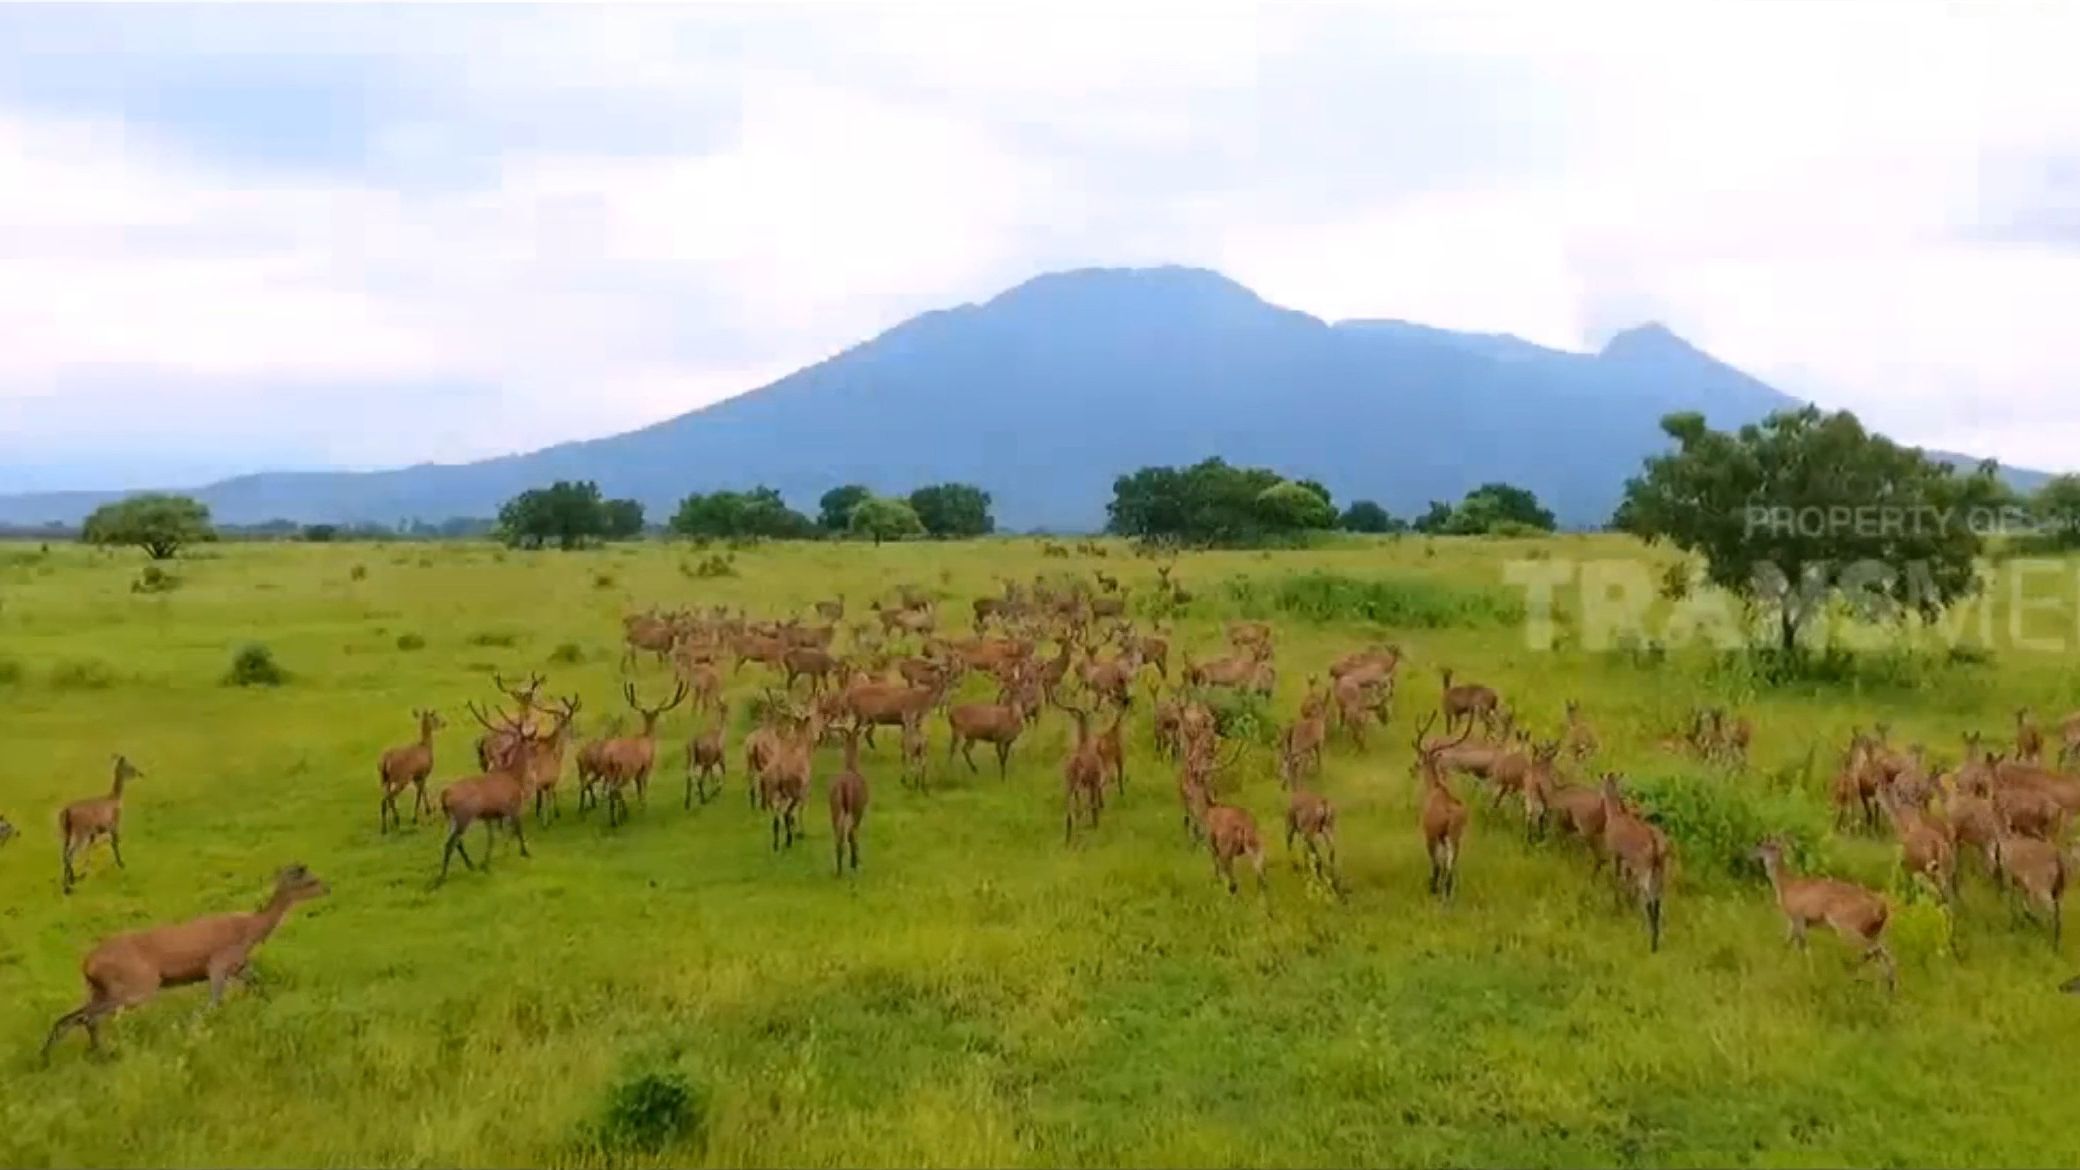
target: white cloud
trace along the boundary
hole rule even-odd
[[[281,453],[358,465],[469,457],[640,425],[765,381],[927,308],[978,298],[1046,266],[1173,261],[1216,265],[1276,301],[1328,316],[1393,316],[1577,347],[1651,314],[1711,351],[1909,439],[2064,467],[2057,427],[2080,423],[2064,392],[2080,374],[2080,346],[2058,314],[2080,300],[2080,248],[1996,237],[1987,171],[2075,155],[2080,94],[2066,79],[2063,47],[2080,42],[2080,6],[1844,0],[1814,6],[1718,2],[1410,3],[1382,6],[918,5],[392,13],[376,18],[271,14],[261,28],[200,16],[184,37],[128,43],[107,69],[135,69],[154,52],[352,52],[383,64],[402,113],[371,130],[368,167],[261,170],[199,150],[176,126],[0,98],[0,428],[0,444],[88,447],[56,396],[135,394],[134,419],[178,436],[233,417],[259,465]],[[344,385],[364,386],[365,406],[314,430],[306,415]],[[459,391],[405,434],[393,420],[427,385]]]

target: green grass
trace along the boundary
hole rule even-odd
[[[2071,1164],[2080,1161],[2062,1058],[2080,1038],[2080,1003],[2054,990],[2074,970],[1971,873],[1953,958],[1938,913],[1895,896],[1902,990],[1891,1000],[1826,936],[1801,960],[1742,854],[1758,829],[1795,831],[1829,870],[1878,885],[1890,881],[1886,846],[1829,832],[1822,787],[1850,726],[1880,720],[1950,756],[1966,728],[2003,732],[2023,702],[2054,719],[2080,696],[2068,656],[1999,649],[1988,661],[1766,690],[1701,650],[1590,653],[1567,625],[1553,652],[1528,648],[1502,568],[1511,560],[1644,555],[1615,538],[1345,542],[1304,552],[1188,554],[1176,575],[1199,599],[1176,623],[1178,641],[1211,655],[1221,621],[1258,606],[1280,627],[1278,718],[1335,653],[1384,635],[1410,654],[1394,723],[1366,755],[1333,745],[1321,785],[1340,805],[1348,904],[1308,887],[1275,838],[1283,803],[1261,750],[1246,759],[1239,799],[1273,838],[1270,896],[1229,898],[1180,831],[1174,786],[1137,707],[1127,789],[1095,832],[1062,846],[1060,772],[1067,721],[1051,714],[1016,752],[1009,781],[940,764],[924,798],[896,784],[891,737],[867,762],[873,795],[858,878],[834,880],[819,777],[802,844],[778,856],[745,800],[737,726],[724,798],[682,812],[676,754],[694,721],[667,716],[664,778],[624,830],[574,816],[530,834],[532,861],[503,844],[491,869],[430,890],[442,836],[431,824],[379,835],[374,760],[427,704],[445,711],[436,781],[463,773],[474,734],[461,703],[490,698],[489,673],[546,672],[551,692],[581,694],[586,728],[618,710],[619,614],[657,602],[783,612],[842,590],[853,606],[904,580],[963,603],[1004,577],[1100,567],[1153,594],[1151,562],[1042,559],[1038,543],[746,547],[725,576],[688,573],[685,550],[650,545],[618,555],[504,552],[488,547],[224,546],[178,565],[178,591],[133,593],[137,564],[75,548],[0,558],[0,693],[8,711],[0,810],[22,830],[0,861],[0,1164],[1144,1165]],[[1522,844],[1514,815],[1475,811],[1456,905],[1430,904],[1408,773],[1410,714],[1434,703],[1439,665],[1492,684],[1542,729],[1580,698],[1614,767],[1632,777],[1677,834],[1681,860],[1660,955],[1571,850]],[[273,870],[295,860],[332,883],[258,953],[264,997],[235,990],[214,1015],[186,988],[118,1019],[101,1060],[71,1036],[44,1070],[36,1055],[50,1021],[80,1001],[79,957],[110,932],[258,903]],[[60,897],[54,815],[64,801],[102,791],[115,752],[144,768],[125,805],[127,871],[98,849],[76,894]],[[1655,747],[1693,701],[1740,704],[1758,723],[1754,768],[1738,777],[1673,759]],[[223,686],[233,655],[257,642],[287,675],[281,686]],[[738,711],[767,679],[750,667],[734,683]]]

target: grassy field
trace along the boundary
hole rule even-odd
[[[880,589],[914,580],[963,605],[1002,575],[1103,567],[1147,588],[1149,561],[1043,560],[1037,544],[765,546],[736,553],[737,577],[694,579],[688,549],[657,545],[574,554],[504,552],[487,545],[220,546],[176,562],[177,589],[134,593],[141,555],[0,545],[0,809],[22,832],[0,855],[0,1164],[1507,1165],[1645,1164],[2068,1165],[2080,1162],[2062,1053],[2080,1040],[2080,1002],[2054,990],[2074,969],[1971,872],[1954,932],[1938,907],[1894,889],[1901,990],[1890,999],[1830,936],[1801,959],[1744,851],[1766,829],[1795,833],[1813,864],[1879,886],[1895,882],[1886,843],[1830,833],[1823,786],[1851,726],[1879,721],[1953,759],[1963,730],[2003,734],[2024,702],[2049,722],[2080,698],[2071,655],[2003,648],[1954,660],[1896,655],[1841,681],[1768,691],[1701,650],[1592,652],[1566,622],[1555,650],[1528,647],[1506,563],[1647,555],[1618,539],[1405,541],[1276,554],[1187,554],[1177,574],[1197,595],[1177,640],[1209,655],[1227,618],[1262,613],[1280,629],[1278,717],[1290,718],[1308,673],[1372,636],[1394,637],[1410,654],[1394,724],[1365,754],[1333,745],[1321,787],[1339,803],[1348,903],[1305,881],[1275,839],[1269,896],[1230,898],[1180,830],[1174,785],[1137,707],[1127,789],[1095,832],[1064,848],[1060,770],[1068,721],[1052,713],[1018,749],[1009,781],[940,763],[945,725],[935,718],[933,793],[897,785],[891,736],[872,757],[862,872],[835,880],[819,775],[801,845],[775,855],[764,818],[747,809],[735,738],[725,798],[682,812],[676,765],[624,829],[568,814],[492,864],[433,891],[441,831],[377,832],[376,755],[411,736],[410,709],[435,704],[455,723],[437,743],[436,781],[462,774],[474,732],[461,703],[490,697],[489,672],[545,671],[551,692],[582,695],[588,729],[618,709],[619,614],[644,604],[727,603],[772,615],[842,590],[858,614]],[[1674,831],[1681,860],[1660,954],[1571,849],[1523,843],[1516,816],[1476,810],[1454,906],[1429,902],[1409,769],[1412,714],[1435,703],[1439,664],[1490,683],[1545,729],[1578,697],[1619,769]],[[214,1015],[190,988],[118,1018],[100,1060],[74,1034],[45,1069],[36,1056],[51,1020],[80,1002],[79,958],[109,932],[260,903],[273,870],[295,860],[329,880],[332,896],[296,910],[256,961],[265,994],[234,992]],[[103,792],[113,751],[144,768],[125,805],[127,871],[98,849],[76,894],[60,896],[54,816],[65,800]],[[1655,747],[1694,702],[1737,704],[1758,723],[1753,767],[1731,776]],[[223,685],[234,650],[257,640],[292,674],[278,689]],[[1260,750],[1236,796],[1274,838],[1284,801]],[[2074,627],[2070,573],[2064,597],[2030,619],[2052,632]],[[671,759],[693,727],[683,711],[666,717]]]

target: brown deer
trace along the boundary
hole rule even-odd
[[[118,868],[126,868],[120,849],[122,805],[126,783],[132,779],[143,778],[144,774],[121,754],[114,757],[112,782],[108,795],[73,802],[62,809],[58,819],[62,848],[62,889],[68,895],[77,882],[74,861],[99,838],[107,837]]]
[[[1196,789],[1203,803],[1200,817],[1212,855],[1217,877],[1224,880],[1231,895],[1239,892],[1233,866],[1238,858],[1247,859],[1254,870],[1260,895],[1268,891],[1264,852],[1258,828],[1252,815],[1245,809],[1211,800],[1204,787]]]
[[[2060,748],[2058,762],[2060,769],[2066,769],[2073,759],[2080,756],[2080,711],[2074,711],[2064,716],[2059,723]]]
[[[85,1030],[90,1050],[99,1051],[99,1026],[103,1019],[151,1000],[162,988],[208,981],[211,1007],[221,1003],[226,983],[234,978],[250,985],[249,961],[254,950],[269,938],[294,904],[328,894],[328,886],[299,863],[278,871],[271,899],[257,912],[214,915],[113,936],[93,947],[80,966],[88,991],[88,1002],[54,1022],[41,1054],[47,1064],[52,1049],[70,1027]]]
[[[796,647],[788,650],[782,656],[785,678],[784,686],[791,691],[799,678],[807,677],[811,695],[819,693],[838,667],[838,660],[826,650],[814,647]]]
[[[1149,691],[1153,711],[1151,723],[1153,742],[1157,753],[1167,759],[1176,759],[1180,749],[1182,725],[1182,705],[1177,699],[1163,699],[1157,685],[1151,681]]]
[[[570,730],[581,705],[579,699],[574,696],[549,709],[551,717],[550,729],[527,745],[529,779],[537,822],[545,823],[547,811],[553,811],[555,818],[560,820],[561,812],[559,789],[564,756],[570,737]]]
[[[828,798],[833,831],[836,875],[843,876],[849,849],[851,869],[856,872],[859,867],[858,832],[867,809],[868,793],[866,780],[859,768],[860,726],[854,723],[845,733],[844,768],[830,781]]]
[[[679,705],[687,697],[688,687],[681,681],[668,701],[656,706],[645,706],[640,703],[633,683],[624,683],[624,700],[641,722],[637,735],[612,740],[604,750],[601,781],[605,792],[609,828],[626,820],[629,813],[624,789],[633,788],[639,802],[646,803],[647,785],[656,757],[656,727],[661,716]]]
[[[1332,890],[1342,897],[1344,893],[1337,861],[1335,840],[1336,808],[1327,798],[1296,783],[1290,792],[1286,814],[1286,849],[1291,855],[1296,837],[1305,845],[1314,873],[1329,883]]]
[[[1477,718],[1484,724],[1491,724],[1499,706],[1499,695],[1492,688],[1476,683],[1453,684],[1453,671],[1449,668],[1441,668],[1442,689],[1441,696],[1441,709],[1444,716],[1444,733],[1449,734],[1453,728],[1463,722],[1469,725]]]
[[[1467,807],[1450,790],[1439,757],[1441,751],[1457,745],[1471,729],[1470,720],[1458,741],[1426,742],[1426,737],[1437,716],[1431,714],[1418,726],[1414,742],[1415,766],[1421,780],[1423,799],[1420,822],[1430,866],[1429,893],[1449,903],[1456,886],[1456,874],[1461,842],[1468,817]]]
[[[1604,854],[1613,866],[1614,893],[1621,902],[1629,884],[1643,907],[1650,935],[1650,951],[1658,951],[1665,889],[1672,849],[1664,833],[1626,805],[1619,791],[1617,775],[1606,772],[1602,782],[1604,814]]]
[[[1896,989],[1896,965],[1882,938],[1889,918],[1889,906],[1879,894],[1858,885],[1832,878],[1794,877],[1786,873],[1781,842],[1771,839],[1760,843],[1752,855],[1763,865],[1787,924],[1788,940],[1804,951],[1807,945],[1806,930],[1815,923],[1825,923],[1845,941],[1862,947],[1863,961],[1879,963],[1889,990]]]
[[[1566,730],[1563,739],[1565,750],[1578,762],[1586,760],[1598,750],[1599,742],[1594,730],[1583,715],[1579,703],[1572,699],[1565,701]]]
[[[1287,786],[1320,771],[1323,746],[1327,737],[1327,700],[1315,690],[1317,680],[1311,679],[1297,719],[1284,733],[1282,747],[1282,771]]]
[[[2069,865],[2063,850],[2051,842],[2014,834],[2002,829],[1997,836],[1995,850],[1996,871],[2004,888],[2020,892],[2027,903],[2034,903],[2048,913],[2052,945],[2055,951],[2061,941],[2062,897],[2070,876]]]
[[[901,730],[902,779],[904,783],[913,785],[922,793],[926,788],[928,776],[928,754],[929,746],[922,717],[903,722]]]
[[[596,802],[598,786],[603,778],[606,766],[606,750],[608,745],[619,737],[625,721],[623,716],[617,713],[610,718],[599,736],[581,745],[576,755],[575,769],[579,786],[578,805],[581,815]]]
[[[1125,777],[1123,724],[1125,709],[1121,707],[1115,709],[1114,717],[1109,727],[1097,736],[1096,745],[1099,759],[1105,774],[1111,778],[1117,793],[1123,794]]]
[[[815,609],[819,617],[827,623],[835,624],[843,620],[845,613],[845,595],[839,592],[834,599],[815,602]]]
[[[538,693],[546,681],[542,675],[534,674],[522,685],[517,687],[509,686],[498,673],[493,674],[494,687],[509,698],[516,706],[517,713],[515,721],[520,727],[530,725]],[[488,732],[478,738],[475,749],[480,770],[489,772],[495,757],[501,757],[515,737],[506,731],[498,730]]]
[[[847,718],[864,725],[866,747],[873,748],[873,733],[876,726],[899,726],[908,721],[919,718],[937,706],[949,684],[943,679],[927,687],[875,682],[856,684],[842,692],[842,709]]]
[[[683,808],[691,810],[696,796],[703,805],[714,796],[707,789],[708,778],[715,777],[717,794],[726,775],[726,735],[730,704],[724,702],[715,709],[714,726],[689,740],[686,749],[686,777],[687,789]]]
[[[1089,710],[1057,702],[1057,706],[1071,716],[1076,726],[1076,744],[1064,763],[1066,809],[1065,814],[1065,845],[1073,841],[1075,819],[1079,802],[1086,808],[1092,829],[1097,827],[1103,803],[1104,766],[1095,738],[1090,732]]]
[[[2044,737],[2029,708],[2025,707],[2016,711],[2016,742],[2015,759],[2021,762],[2035,764],[2041,760],[2044,743]]]
[[[1005,777],[1009,755],[1016,741],[1027,725],[1027,712],[1022,695],[1007,689],[996,703],[969,703],[953,705],[947,709],[946,716],[950,732],[947,757],[950,761],[957,750],[974,774],[978,769],[972,758],[972,746],[978,742],[987,742],[994,748],[999,765],[1000,780]]]
[[[379,810],[379,831],[387,831],[393,822],[401,824],[401,816],[396,807],[397,798],[407,786],[415,788],[414,821],[418,823],[422,810],[431,811],[425,786],[434,764],[433,733],[446,725],[436,711],[429,709],[412,712],[419,725],[419,738],[414,742],[384,751],[379,760],[379,782],[382,794]]]
[[[814,747],[821,738],[823,729],[822,714],[812,709],[806,713],[789,711],[790,730],[779,736],[778,743],[758,774],[759,801],[772,815],[773,851],[781,850],[783,831],[788,849],[799,834],[798,815],[808,796]]]
[[[1910,880],[1915,877],[1926,878],[1938,896],[1948,903],[1956,897],[1956,868],[1954,848],[1950,835],[1937,825],[1931,816],[1915,805],[1905,803],[1888,787],[1880,790],[1878,800],[1893,827],[1901,849],[1901,865]]]
[[[470,826],[481,821],[486,827],[484,870],[489,868],[494,840],[494,826],[502,824],[513,833],[522,857],[530,857],[524,838],[524,811],[532,789],[531,749],[535,740],[534,731],[513,718],[496,725],[472,703],[465,704],[471,716],[488,729],[511,731],[490,771],[449,783],[439,797],[450,831],[444,844],[442,864],[434,885],[445,883],[453,856],[459,855],[469,870],[480,868],[468,854],[463,836]]]

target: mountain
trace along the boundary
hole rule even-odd
[[[220,521],[378,522],[490,515],[514,493],[558,479],[595,479],[609,496],[634,496],[661,518],[688,492],[769,484],[807,511],[828,487],[855,481],[886,492],[944,480],[975,482],[992,492],[1002,528],[1086,529],[1101,525],[1113,477],[1144,465],[1186,463],[1213,454],[1320,480],[1341,500],[1370,497],[1404,516],[1493,479],[1528,486],[1568,525],[1603,523],[1643,458],[1666,448],[1657,420],[1671,410],[1696,409],[1721,428],[1752,421],[1798,401],[1700,351],[1657,323],[1617,333],[1595,354],[1552,350],[1506,335],[1460,333],[1397,321],[1326,321],[1270,304],[1224,276],[1197,268],[1084,269],[1039,276],[980,304],[927,313],[768,386],[633,432],[484,461],[363,473],[262,473],[195,489]],[[119,493],[76,492],[0,497],[0,523],[72,522]],[[2009,473],[2026,487],[2039,473]]]

